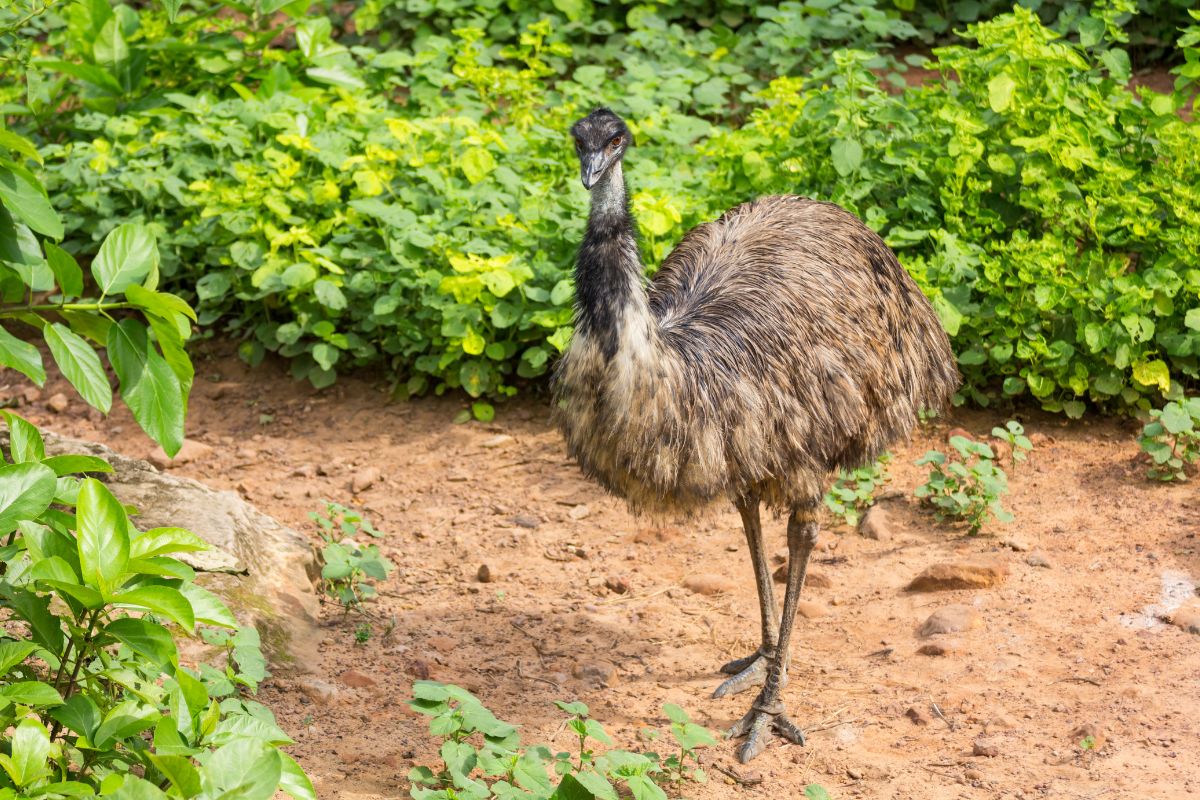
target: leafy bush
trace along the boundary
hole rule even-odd
[[[1078,21],[1081,45],[1059,39],[1025,9],[967,29],[970,44],[935,51],[942,80],[891,95],[873,71],[886,66],[878,51],[843,50],[827,56],[803,43],[865,44],[912,34],[895,17],[868,2],[730,6],[708,18],[701,3],[639,6],[531,3],[510,14],[490,14],[490,3],[447,3],[439,15],[413,15],[406,3],[358,6],[359,34],[337,36],[328,18],[296,21],[294,50],[277,47],[264,16],[217,24],[198,14],[125,9],[109,20],[100,7],[45,35],[61,57],[32,65],[43,89],[27,113],[56,139],[47,146],[46,182],[68,221],[66,249],[85,256],[115,224],[140,221],[160,239],[163,279],[195,301],[202,325],[221,325],[243,340],[243,355],[253,363],[270,350],[291,359],[294,374],[323,387],[348,368],[383,362],[402,395],[461,388],[475,398],[504,397],[543,375],[571,335],[571,264],[586,214],[586,197],[575,181],[565,130],[578,115],[601,100],[629,115],[638,144],[629,155],[646,260],[656,264],[683,231],[754,195],[789,191],[841,202],[887,238],[933,301],[954,341],[971,402],[1031,396],[1044,407],[1077,416],[1088,406],[1145,408],[1183,395],[1200,370],[1199,166],[1194,158],[1200,127],[1175,115],[1182,98],[1127,90],[1130,62],[1120,43],[1129,3],[1098,6]],[[188,76],[98,102],[97,88],[145,61],[140,75],[164,75],[190,57]],[[378,53],[360,33],[395,13],[394,40],[413,47]],[[96,54],[96,26],[122,29],[130,55]],[[180,54],[158,42],[204,41],[203,52]],[[697,33],[696,15],[713,23]]]
[[[915,463],[919,466],[929,465],[928,481],[914,489],[914,495],[934,507],[939,519],[960,519],[966,522],[971,535],[977,534],[990,516],[1003,523],[1011,522],[1014,517],[1002,507],[1000,497],[1008,492],[1007,475],[994,461],[995,453],[989,445],[960,436],[954,436],[948,441],[952,449],[948,454],[931,450]]]
[[[850,471],[842,470],[824,497],[825,506],[846,525],[853,527],[858,524],[866,510],[874,504],[876,491],[888,481],[887,466],[891,459],[891,453],[885,453],[869,465]]]
[[[120,502],[97,480],[74,475],[112,471],[104,460],[84,455],[46,456],[40,432],[25,420],[5,411],[10,459],[0,458],[0,602],[7,620],[0,641],[0,728],[11,732],[0,745],[0,798],[31,797],[211,798],[226,797],[267,800],[279,789],[296,798],[316,798],[312,785],[297,764],[278,747],[291,742],[265,707],[248,699],[241,690],[253,691],[266,672],[255,631],[237,631],[237,622],[218,597],[193,583],[194,572],[174,554],[207,549],[205,542],[179,527],[137,531]],[[196,671],[181,666],[176,637],[193,634],[200,625],[217,630],[205,638],[225,651],[227,662],[222,670],[204,664]]]
[[[612,749],[598,755],[589,747],[592,742],[609,745],[613,742],[600,724],[589,717],[588,707],[580,702],[556,702],[558,708],[570,715],[566,724],[579,738],[578,753],[552,752],[546,745],[523,745],[515,726],[497,719],[475,696],[460,687],[421,680],[413,685],[414,698],[409,704],[415,711],[430,716],[430,734],[443,742],[439,750],[443,764],[437,771],[422,765],[410,771],[411,795],[416,800],[480,800],[514,798],[537,800],[618,800],[615,783],[622,786],[622,796],[632,795],[635,800],[667,800],[660,784],[676,786],[686,781],[705,782],[706,774],[696,764],[696,749],[716,743],[711,733],[691,721],[684,710],[669,703],[662,709],[670,722],[669,732],[680,751],[665,758],[654,752],[641,753]],[[551,773],[560,779],[556,787],[552,782]]]
[[[1150,456],[1153,462],[1147,473],[1149,477],[1163,481],[1182,481],[1187,479],[1188,473],[1200,459],[1200,397],[1192,397],[1183,401],[1166,404],[1163,409],[1152,409],[1149,413],[1153,419],[1144,426],[1139,442],[1142,450]]]

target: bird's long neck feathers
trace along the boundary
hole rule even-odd
[[[635,232],[635,223],[629,208],[626,185],[619,161],[601,179],[593,189],[587,231],[578,256],[575,273],[576,284],[577,332],[597,341],[606,359],[611,360],[625,342],[644,343],[649,334],[650,312],[643,283],[644,270],[640,259]]]

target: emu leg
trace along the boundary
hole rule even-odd
[[[746,736],[746,740],[737,751],[739,759],[743,764],[760,754],[767,744],[770,731],[794,743],[804,744],[804,732],[784,714],[780,696],[787,681],[787,673],[790,660],[790,639],[794,624],[797,603],[804,584],[808,561],[817,539],[818,528],[816,506],[794,510],[789,518],[787,534],[789,551],[788,574],[783,612],[776,651],[770,660],[765,684],[748,713],[727,732],[729,737]]]
[[[770,572],[764,545],[759,512],[759,500],[756,495],[738,501],[736,505],[741,516],[755,576],[760,607],[761,625],[761,644],[757,651],[746,657],[732,661],[722,667],[720,672],[733,675],[715,690],[713,697],[718,698],[737,693],[761,684],[765,681],[769,661],[775,654],[778,635],[775,620],[775,606]]]

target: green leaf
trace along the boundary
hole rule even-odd
[[[58,618],[48,611],[50,597],[41,597],[26,589],[14,587],[0,580],[0,595],[17,616],[29,625],[33,640],[39,645],[52,652],[59,652],[63,646],[63,635],[61,625]]]
[[[21,681],[0,686],[0,704],[11,703],[29,706],[56,706],[63,704],[63,699],[55,689],[48,684],[38,681]]]
[[[13,169],[0,165],[0,199],[15,218],[23,222],[36,232],[55,239],[61,239],[64,233],[63,223],[45,195],[40,185],[25,169]]]
[[[194,612],[190,603],[179,590],[167,586],[149,585],[118,593],[109,599],[112,604],[120,606],[132,606],[148,610],[160,616],[165,616],[178,624],[190,633],[195,626]]]
[[[209,794],[215,797],[238,798],[242,800],[271,800],[283,776],[283,759],[278,750],[264,742],[243,738],[234,740],[213,752],[201,769],[202,783]]]
[[[37,643],[25,641],[7,641],[0,644],[0,675],[6,675],[12,667],[28,658],[38,647]]]
[[[48,730],[39,721],[32,719],[25,719],[17,727],[12,739],[11,748],[11,757],[4,759],[3,764],[5,770],[18,788],[31,784],[51,772],[46,763],[51,753],[51,743]]]
[[[141,223],[124,223],[108,234],[91,266],[92,273],[103,295],[123,293],[130,285],[140,283],[158,267],[159,255],[153,234]]]
[[[0,466],[0,535],[6,535],[15,530],[19,521],[36,519],[47,509],[54,498],[57,488],[57,480],[52,470],[39,463],[24,463]]]
[[[56,322],[43,328],[43,336],[55,360],[63,374],[84,400],[107,415],[111,408],[112,393],[107,376],[96,352],[86,341],[64,325]]]
[[[817,784],[810,784],[805,787],[804,794],[806,800],[832,800],[827,790]]]
[[[460,160],[460,166],[464,174],[472,185],[479,183],[487,177],[496,167],[496,162],[490,151],[476,146],[466,151]]]
[[[162,0],[163,7],[166,11],[169,22],[175,22],[183,0]]]
[[[1006,73],[1002,73],[992,78],[988,83],[989,105],[994,112],[1001,113],[1010,107],[1016,84],[1014,79]]]
[[[175,315],[183,315],[193,321],[197,320],[196,313],[188,303],[175,295],[148,289],[135,283],[128,286],[125,290],[126,299],[141,308],[166,319],[170,319]]]
[[[6,422],[9,432],[9,445],[11,457],[14,463],[33,462],[40,462],[44,460],[45,453],[43,440],[40,433],[36,427],[21,417],[8,411],[0,412]]]
[[[178,452],[183,442],[185,408],[182,401],[182,388],[178,377],[166,361],[150,343],[145,326],[133,319],[126,319],[110,328],[108,339],[109,357],[120,380],[121,395],[141,427],[172,457]]]
[[[117,15],[113,15],[104,23],[93,44],[93,53],[97,62],[107,68],[115,74],[119,74],[130,55],[129,47],[124,38],[121,27],[121,21]]]
[[[61,477],[74,474],[91,472],[108,473],[113,472],[113,467],[100,457],[81,455],[61,455],[46,458],[42,460],[43,465],[54,471],[57,476]]]
[[[91,739],[101,722],[101,713],[95,702],[84,693],[76,693],[69,698],[66,703],[50,712],[51,717],[76,733]]]
[[[48,264],[55,277],[57,283],[64,296],[71,297],[79,297],[83,291],[83,277],[81,269],[72,255],[53,243],[47,241],[44,246]]]
[[[186,583],[180,587],[180,591],[192,606],[196,621],[200,623],[233,629],[238,627],[237,620],[222,601],[215,594],[193,583]]]
[[[39,387],[43,385],[46,377],[40,353],[35,346],[17,338],[0,326],[0,365],[17,371],[26,376]]]
[[[1100,59],[1107,69],[1112,79],[1122,84],[1126,83],[1130,79],[1132,70],[1129,55],[1124,49],[1116,48],[1110,48],[1101,53]]]
[[[170,631],[158,624],[143,618],[122,617],[111,621],[103,629],[104,633],[121,642],[135,653],[147,659],[168,674],[173,673],[178,663],[178,652]]]
[[[1175,435],[1192,430],[1194,425],[1190,414],[1179,403],[1171,403],[1164,407],[1159,420],[1168,433]]]
[[[1171,382],[1169,369],[1165,362],[1157,360],[1135,362],[1132,369],[1133,378],[1140,383],[1147,386],[1157,386],[1163,394],[1171,390]]]
[[[845,177],[856,171],[860,167],[863,157],[863,150],[858,141],[851,139],[839,139],[834,142],[831,148],[832,160],[834,167],[840,176]]]
[[[82,481],[76,511],[78,527],[78,547],[81,575],[85,584],[97,590],[107,599],[113,595],[126,571],[130,550],[128,517],[121,504],[104,485],[95,479],[89,478]]]
[[[549,800],[595,800],[596,795],[577,780],[575,776],[568,772],[562,779],[554,793],[550,796]]]
[[[139,535],[135,534],[131,540],[130,558],[141,558],[179,552],[197,552],[209,550],[210,545],[192,532],[176,527],[165,527],[151,529]]]
[[[169,781],[182,797],[195,797],[201,794],[201,785],[200,772],[193,764],[190,759],[180,755],[166,755],[150,754],[150,759],[155,766]]]
[[[1200,331],[1200,307],[1196,308],[1190,309],[1186,312],[1184,319],[1185,326],[1193,330]]]

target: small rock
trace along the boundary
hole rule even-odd
[[[432,674],[432,670],[430,664],[423,659],[415,658],[406,663],[405,670],[408,675],[419,680],[427,680],[431,678]]]
[[[367,490],[380,480],[381,476],[380,470],[376,467],[372,466],[368,466],[356,472],[351,479],[351,489],[353,493],[360,493]]]
[[[1049,569],[1052,568],[1052,564],[1042,551],[1032,551],[1025,559],[1026,563],[1031,566]]]
[[[336,701],[340,693],[336,686],[314,677],[302,677],[297,682],[298,687],[305,696],[318,705],[330,705]]]
[[[22,396],[25,404],[32,404],[40,400],[42,393],[39,388],[30,386],[25,388],[22,392]]]
[[[926,644],[917,649],[916,654],[934,657],[940,657],[950,655],[956,652],[958,648],[955,643],[947,641],[941,641]]]
[[[680,529],[673,526],[657,526],[639,529],[633,539],[634,544],[652,545],[664,543],[677,539],[681,534]]]
[[[173,458],[167,455],[162,448],[158,448],[150,454],[149,459],[154,465],[162,469],[194,462],[204,461],[211,456],[213,449],[210,445],[190,439],[185,439],[179,451]]]
[[[880,541],[888,541],[892,539],[892,529],[890,517],[884,509],[878,506],[871,506],[859,522],[858,531],[864,538]]]
[[[964,605],[950,605],[937,610],[927,618],[917,631],[918,636],[923,638],[939,634],[956,633],[970,630],[979,626],[981,622],[979,614],[971,607]]]
[[[987,720],[984,724],[985,731],[998,730],[1012,730],[1020,727],[1020,722],[1014,717],[1004,712],[1000,712]]]
[[[628,577],[624,576],[611,576],[605,579],[605,586],[611,591],[616,594],[626,594],[630,589],[630,582]]]
[[[830,612],[822,605],[813,601],[799,600],[797,603],[797,613],[801,616],[807,619],[817,619],[825,616]]]
[[[689,576],[682,581],[684,587],[695,593],[708,596],[732,592],[735,587],[733,581],[723,576],[715,574],[703,573]]]
[[[848,767],[846,771],[847,776],[853,780],[861,780],[863,776],[862,770],[852,767]]]
[[[591,683],[596,683],[608,686],[613,682],[615,675],[615,667],[607,662],[595,661],[597,662],[580,662],[573,665],[572,673],[575,678]]]
[[[351,688],[370,688],[375,686],[379,683],[378,679],[372,676],[354,669],[349,669],[339,674],[339,679],[342,683]]]
[[[787,548],[780,548],[772,553],[772,561],[777,564],[786,564],[788,560],[789,552]]]
[[[588,505],[584,504],[580,504],[572,507],[567,514],[572,520],[581,520],[590,515],[591,511]]]
[[[970,781],[980,781],[984,779],[983,773],[975,769],[969,769],[964,772],[964,778]]]
[[[535,529],[542,523],[538,517],[530,515],[519,514],[511,517],[511,522],[519,527],[530,529]]]
[[[968,439],[975,439],[974,435],[962,427],[955,427],[948,430],[946,436],[946,441],[948,442],[957,435]]]
[[[778,583],[785,584],[787,580],[788,567],[786,563],[779,566],[773,573],[773,580]]]
[[[998,756],[1000,751],[999,744],[996,740],[984,737],[978,737],[973,743],[972,754],[975,756],[992,758]]]
[[[1017,552],[1027,552],[1030,548],[1028,543],[1017,537],[1013,536],[1005,539],[1000,543],[1005,547]]]
[[[492,571],[489,565],[485,563],[480,565],[475,576],[480,583],[489,583],[493,582],[494,578]]]
[[[1179,609],[1172,614],[1170,618],[1170,622],[1186,632],[1200,635],[1200,608],[1189,607]]]
[[[47,405],[49,409],[57,413],[62,413],[66,411],[69,405],[69,401],[65,395],[61,393],[56,393],[47,400]]]
[[[500,447],[513,441],[513,437],[506,434],[499,434],[485,440],[480,443],[480,446],[486,448],[491,449]]]
[[[317,473],[315,465],[309,464],[305,464],[299,466],[292,470],[290,474],[292,477],[309,478],[315,477]]]
[[[832,588],[832,583],[829,577],[824,572],[807,572],[805,583],[805,588],[825,589]],[[787,581],[785,576],[784,581]]]
[[[909,718],[915,725],[922,726],[928,725],[932,720],[928,712],[918,706],[914,705],[909,707],[905,712],[905,716]]]
[[[932,565],[912,580],[907,587],[908,591],[919,592],[989,588],[1004,582],[1008,575],[1008,568],[1005,563],[997,561],[965,561],[963,562],[948,562]]]
[[[1091,746],[1089,749],[1096,750],[1100,750],[1106,741],[1103,729],[1096,722],[1089,722],[1081,725],[1072,730],[1069,735],[1075,745],[1079,746],[1084,741],[1091,739]]]
[[[458,641],[448,636],[440,635],[429,636],[427,640],[428,646],[439,653],[444,655],[450,653],[458,647]]]

